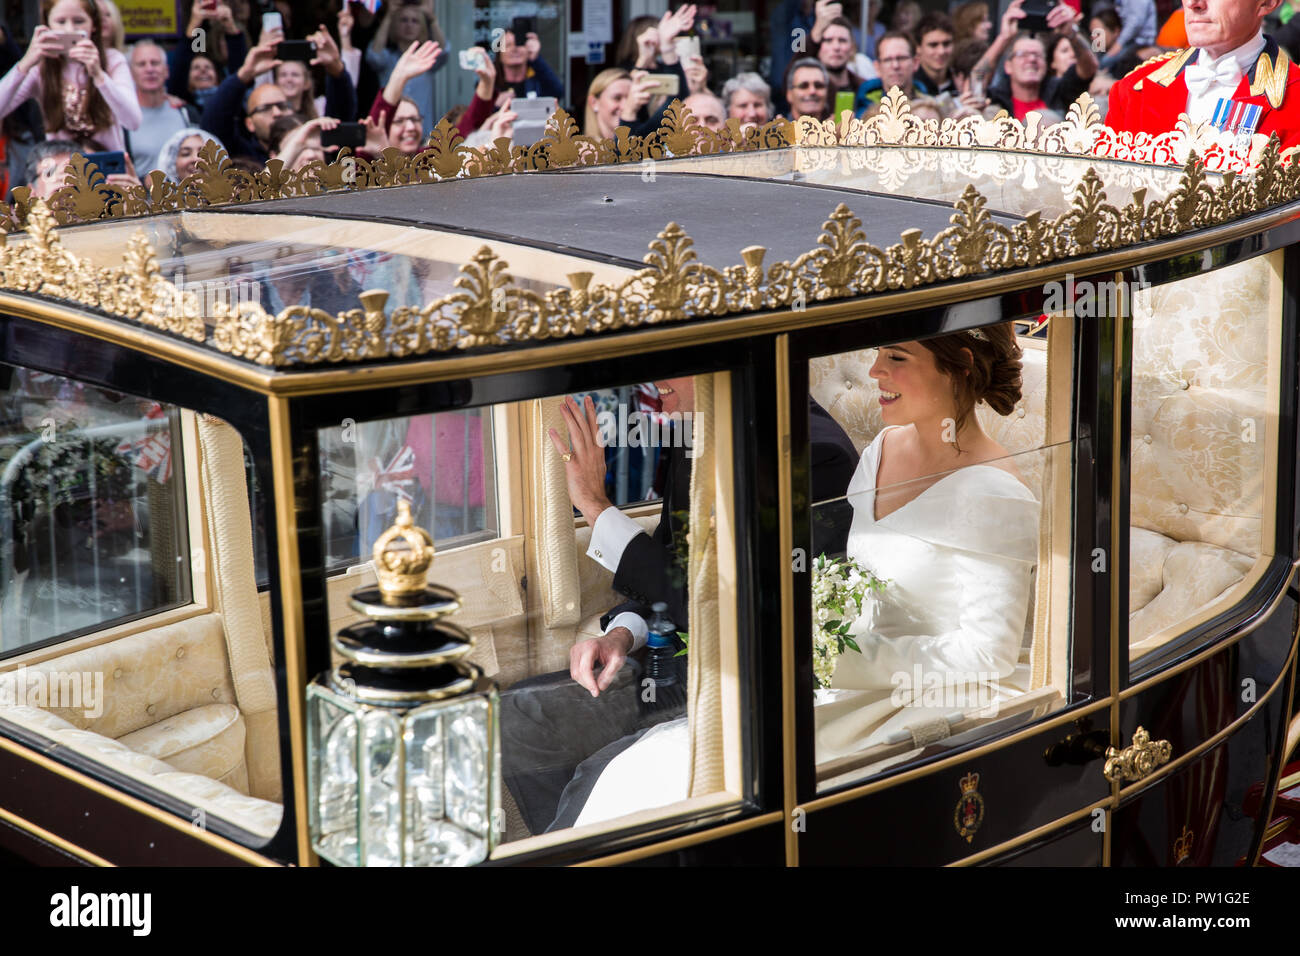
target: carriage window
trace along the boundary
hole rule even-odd
[[[478,506],[480,484],[502,488],[500,532],[487,540],[453,539],[454,547],[437,545],[428,581],[457,591],[461,607],[450,620],[469,632],[476,643],[470,658],[499,686],[502,767],[501,850],[506,856],[574,827],[618,827],[636,813],[639,819],[737,800],[743,789],[734,596],[732,429],[729,377],[721,374],[682,378],[449,414],[448,420],[517,421],[524,454],[498,456],[482,479],[472,470],[448,470],[438,497]],[[359,466],[351,485],[336,473],[326,507],[344,515],[363,511],[374,492]],[[358,621],[344,589],[329,588],[332,631]],[[429,488],[437,456],[413,459],[409,487]],[[391,434],[394,447],[420,418],[372,422],[373,434]],[[619,504],[660,496],[659,505],[628,514]],[[437,538],[439,510],[432,508],[420,519]],[[371,583],[374,571],[358,568],[349,588]],[[393,518],[375,506],[375,535]],[[687,685],[699,703],[688,713]],[[358,437],[357,461],[383,456],[362,453]]]
[[[441,549],[496,537],[497,517],[493,484],[491,416],[478,410],[394,418],[376,422],[345,421],[320,433],[319,443],[324,502],[327,568],[335,572],[368,560],[375,540],[393,523],[399,498],[409,501],[416,523],[430,532]]]
[[[664,460],[647,430],[643,433],[638,424],[658,411],[660,403],[654,383],[643,383],[633,386],[598,390],[590,393],[599,415],[605,416],[629,437],[623,444],[613,444],[606,447],[606,494],[613,505],[622,508],[632,508],[661,500],[665,477],[660,466]]]
[[[32,370],[0,366],[3,371],[0,508],[0,558],[3,562],[0,679],[0,726],[17,725],[50,741],[55,755],[71,754],[111,773],[111,784],[157,802],[159,791],[182,804],[181,819],[250,844],[262,843],[276,833],[282,814],[276,688],[267,632],[257,608],[255,530],[265,519],[250,515],[247,447],[236,430],[220,419]]]
[[[1157,287],[1133,289],[1129,635],[1131,669],[1145,668],[1144,658],[1172,644],[1207,619],[1243,599],[1272,556],[1274,535],[1270,488],[1276,488],[1276,454],[1283,288],[1281,252]]]
[[[1071,546],[1070,331],[1065,317],[1044,336],[1018,334],[1012,323],[934,339],[817,358],[810,361],[809,452],[812,520],[811,597],[817,778],[820,789],[844,786],[917,757],[960,746],[1018,727],[1062,706],[1067,696]],[[953,388],[953,376],[964,363],[977,366],[970,378],[987,384],[980,393]]]
[[[10,653],[61,637],[187,601],[182,485],[173,465],[172,449],[179,446],[177,408],[32,370],[0,364],[0,650]]]

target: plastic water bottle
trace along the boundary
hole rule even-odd
[[[657,602],[652,605],[653,617],[649,625],[647,639],[647,656],[646,675],[655,682],[657,689],[676,684],[677,678],[673,662],[676,652],[674,640],[675,626],[667,616],[667,605],[663,602]]]

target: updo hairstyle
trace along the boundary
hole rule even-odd
[[[950,377],[957,406],[956,425],[958,432],[965,426],[977,403],[982,401],[1001,416],[1009,415],[1022,397],[1022,350],[1017,344],[1013,323],[1005,323],[937,337],[920,342],[933,353],[936,369]]]

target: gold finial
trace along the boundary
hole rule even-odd
[[[403,604],[405,599],[423,592],[427,587],[427,573],[435,554],[433,540],[425,530],[414,525],[409,502],[399,497],[396,522],[376,540],[373,550],[373,559],[384,604]],[[392,547],[400,542],[405,543],[406,547]]]

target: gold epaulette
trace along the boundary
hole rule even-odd
[[[1196,48],[1185,48],[1180,50],[1163,53],[1149,59],[1137,67],[1126,76],[1153,64],[1161,64],[1144,76],[1137,80],[1132,88],[1136,91],[1141,90],[1144,82],[1148,79],[1162,86],[1169,86],[1187,61],[1196,53]]]
[[[1288,75],[1291,62],[1287,52],[1279,47],[1276,65],[1266,53],[1261,53],[1256,63],[1255,78],[1250,87],[1251,96],[1265,95],[1273,109],[1280,109],[1284,101]]]
[[[1151,64],[1158,63],[1177,55],[1182,50],[1174,50],[1161,53],[1143,62],[1125,74],[1124,79],[1136,72]]]

